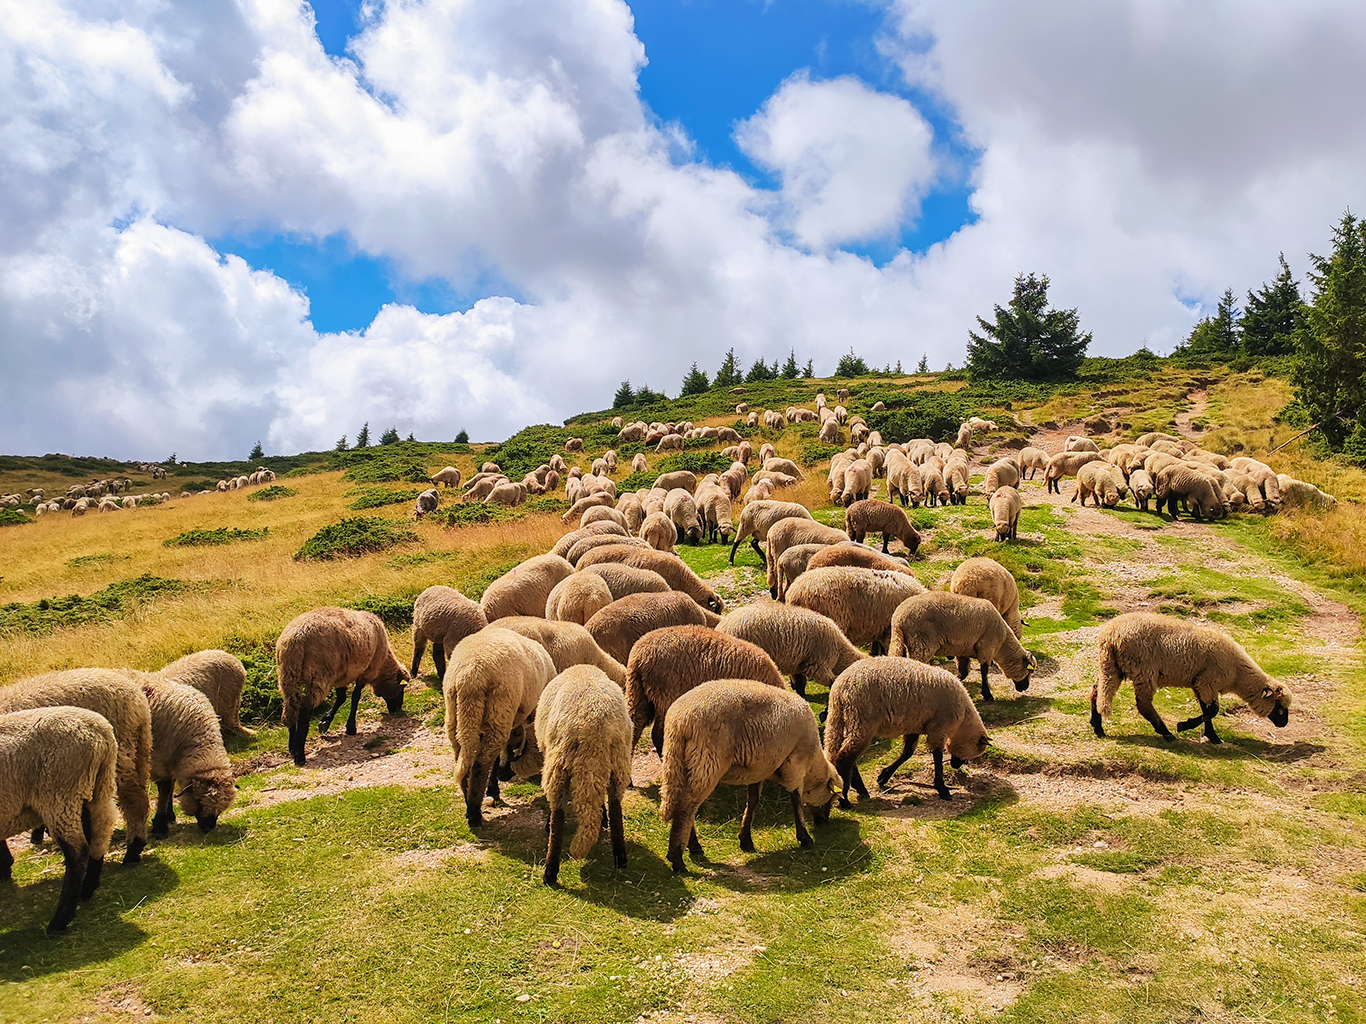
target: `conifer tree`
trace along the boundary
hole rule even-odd
[[[255,461],[264,458],[264,451],[261,442],[258,440],[253,447],[249,456],[249,461]]]
[[[990,379],[1059,380],[1074,378],[1091,340],[1090,333],[1080,333],[1078,310],[1049,309],[1047,302],[1048,277],[1030,274],[1015,278],[1013,295],[1007,308],[994,306],[995,323],[977,317],[982,333],[969,332],[967,367],[972,376]]]
[[[699,370],[696,361],[683,379],[680,396],[700,394],[706,392],[709,387],[709,381],[706,373]]]
[[[359,449],[367,448],[370,443],[370,438],[368,422],[367,420],[361,430],[357,435],[354,448]]]
[[[729,387],[742,383],[742,375],[732,346],[727,353],[720,368],[714,378],[714,387]]]
[[[795,358],[795,350],[790,350],[789,356],[781,371],[782,378],[790,380],[798,378],[801,372],[798,364]]]
[[[1305,305],[1298,286],[1282,253],[1279,257],[1280,271],[1273,282],[1264,284],[1258,292],[1249,291],[1247,304],[1241,322],[1243,352],[1250,356],[1267,356],[1286,355],[1294,352],[1294,338],[1305,313]]]
[[[629,381],[627,380],[622,382],[614,396],[612,408],[617,409],[628,407],[632,404],[635,398],[635,394]]]
[[[919,374],[926,374],[930,373],[928,361],[927,353],[922,353],[922,356],[917,366],[916,373]]]

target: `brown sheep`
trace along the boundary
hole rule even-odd
[[[887,555],[890,539],[900,539],[910,554],[915,554],[920,544],[920,536],[903,510],[889,503],[875,499],[865,499],[850,506],[845,515],[845,523],[849,538],[861,544],[868,532],[882,533],[882,552]]]
[[[639,638],[652,630],[673,625],[693,625],[714,626],[721,618],[700,607],[685,594],[672,591],[665,593],[635,593],[617,600],[591,617],[585,625],[601,649],[622,664],[628,663],[631,650]]]

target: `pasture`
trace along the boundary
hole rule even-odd
[[[244,660],[257,738],[230,744],[241,795],[208,837],[183,820],[130,870],[114,865],[64,937],[43,934],[63,872],[57,848],[14,838],[15,884],[0,887],[0,1020],[672,1022],[875,1021],[1366,1020],[1366,673],[1360,624],[1366,611],[1366,476],[1293,446],[1268,461],[1339,496],[1337,509],[1200,523],[1133,510],[1081,508],[1026,481],[1018,543],[998,545],[980,488],[965,506],[913,510],[924,541],[911,568],[926,587],[940,586],[962,558],[988,553],[1011,570],[1020,585],[1026,645],[1040,661],[1029,690],[978,706],[995,742],[987,756],[950,777],[954,800],[937,800],[924,751],[872,798],[833,815],[808,851],[795,844],[787,795],[769,786],[754,827],[756,854],[741,853],[737,838],[745,793],[723,785],[704,807],[697,828],[710,860],[679,878],[664,859],[668,829],[658,816],[659,761],[641,743],[625,808],[629,866],[616,871],[605,840],[583,861],[565,861],[557,890],[542,886],[545,804],[536,785],[515,784],[477,837],[465,825],[430,655],[397,716],[367,694],[357,736],[310,736],[308,768],[289,763],[272,674],[274,637],[298,613],[327,603],[372,609],[385,619],[399,660],[411,661],[411,600],[436,582],[477,597],[492,579],[566,533],[555,506],[466,526],[412,520],[410,498],[386,504],[374,490],[414,484],[311,462],[280,482],[298,493],[267,502],[235,490],[110,515],[52,516],[0,530],[0,684],[48,669],[98,664],[153,669],[197,648],[224,647]],[[1165,743],[1137,713],[1127,683],[1103,740],[1087,724],[1098,628],[1112,615],[1141,608],[1217,623],[1296,694],[1289,726],[1280,730],[1231,699],[1217,720],[1224,745],[1211,746],[1195,730]],[[1180,431],[1214,449],[1261,455],[1294,432],[1273,420],[1289,393],[1278,378],[1166,367],[1139,377],[972,407],[1018,418],[1019,426],[979,442],[977,455],[1010,443],[1091,432],[1113,442],[1153,428]],[[486,458],[537,463],[576,431],[588,440],[585,467],[612,432],[579,424],[472,450],[426,446],[404,451],[433,471],[450,462],[469,475]],[[764,596],[764,574],[753,551],[712,545],[678,551],[733,606]],[[808,469],[806,482],[779,495],[840,526],[811,424],[754,433]],[[384,549],[334,560],[294,557],[323,528],[360,516],[401,525]],[[910,378],[857,381],[851,411],[892,395],[955,395],[959,382]],[[805,403],[827,380],[769,383],[744,396],[753,408]],[[63,476],[6,459],[0,492],[61,483]],[[1194,712],[1190,692],[1162,690],[1156,705],[1169,724]],[[696,400],[697,423],[735,424],[716,392]],[[883,740],[862,761],[868,779],[900,749]],[[168,543],[195,531],[216,534],[216,541]]]

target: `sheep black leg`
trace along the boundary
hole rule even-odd
[[[751,783],[747,789],[747,804],[743,815],[739,838],[739,843],[741,850],[747,853],[753,853],[755,849],[751,832],[753,819],[758,807],[761,789],[761,783]]]
[[[983,662],[980,664],[981,680],[981,688],[983,700],[987,702],[993,701],[994,697],[990,688],[988,680],[990,662]]]
[[[411,665],[410,674],[413,679],[419,678],[419,673],[421,661],[426,648],[427,640],[419,638],[415,640],[414,647],[414,653]]]
[[[348,694],[347,687],[341,687],[336,691],[336,695],[333,703],[330,709],[320,721],[318,731],[320,735],[326,733],[330,727],[337,713]],[[357,689],[361,685],[357,682]]]
[[[737,537],[732,546],[728,561],[733,566],[735,557],[741,538]]]
[[[501,800],[500,787],[497,771],[490,771],[488,783],[485,794],[491,798],[495,806],[504,806]]]
[[[835,763],[836,770],[843,782],[843,786],[838,798],[840,807],[845,810],[852,806],[848,798],[849,790],[852,782],[855,765],[855,755],[849,754],[842,757],[838,757]]]
[[[305,745],[311,716],[313,709],[309,704],[303,704],[298,710],[298,717],[296,723],[289,729],[289,750],[295,765],[301,767],[305,765]]]
[[[884,533],[883,538],[882,547],[881,549],[883,554],[889,554],[888,535]]]
[[[38,845],[43,841],[45,833],[45,826],[40,825],[33,829],[30,835],[30,841],[32,845]]]
[[[887,646],[880,640],[875,640],[870,645],[870,655],[875,657],[887,655]]]
[[[623,868],[627,866],[627,858],[621,800],[614,796],[609,798],[608,807],[608,823],[612,849],[614,867]]]
[[[1205,736],[1210,743],[1215,744],[1223,743],[1213,728],[1213,720],[1219,710],[1219,704],[1217,698],[1208,704],[1200,700],[1201,715],[1179,722],[1177,726],[1177,732],[1188,730],[1203,723]]]
[[[957,660],[958,676],[961,681],[965,681],[967,677],[970,666],[970,658],[966,657],[959,657]]]
[[[470,773],[466,780],[466,816],[468,825],[471,829],[483,826],[482,803],[488,783],[487,777],[493,767],[477,762],[470,768]]]
[[[173,779],[161,779],[156,782],[158,795],[156,812],[151,825],[151,831],[153,835],[163,837],[169,835],[169,826],[174,823],[175,817],[173,808],[174,784]]]
[[[792,683],[794,691],[802,697],[806,697],[806,687],[807,681],[805,675],[799,673],[795,673],[792,678]]]
[[[896,770],[908,759],[912,756],[918,741],[918,734],[910,734],[903,737],[903,749],[899,756],[879,773],[877,780],[880,789],[885,789]]]
[[[1152,697],[1139,697],[1136,702],[1138,711],[1153,727],[1158,734],[1164,739],[1170,741],[1176,739],[1153,706]]]
[[[12,868],[14,861],[13,855],[8,846],[6,840],[0,840],[0,882],[6,881],[10,881],[12,877]]]
[[[759,557],[761,562],[761,566],[767,567],[767,558],[756,537],[750,537],[750,543],[752,548]]]
[[[562,845],[564,826],[564,810],[562,806],[554,809],[551,813],[546,864],[544,874],[544,883],[549,886],[555,886],[558,882],[558,873],[562,855]]]
[[[952,795],[945,781],[943,765],[944,759],[944,752],[941,748],[933,751],[934,773],[934,786],[941,800],[952,800]]]
[[[869,794],[856,762],[852,768],[852,781],[855,790],[861,799],[869,799]]]
[[[103,865],[103,858],[95,858],[88,858],[84,879],[81,890],[80,899],[84,901],[91,898],[100,885]],[[82,824],[87,850],[92,836],[92,823],[90,805],[88,801],[83,804],[82,811]]]
[[[438,640],[433,643],[433,657],[435,662],[437,673],[438,689],[444,677],[446,664],[444,644]],[[415,674],[413,678],[418,678]]]
[[[695,857],[700,850],[700,843],[695,851],[692,846],[697,842],[693,819],[695,811],[691,814],[680,809],[675,812],[671,825],[667,858],[676,874],[687,874],[687,869],[683,855],[686,835],[686,844]],[[691,836],[687,835],[691,829]]]
[[[790,796],[795,822],[796,836],[801,846],[808,848],[814,846],[814,841],[807,829],[805,822],[800,786],[790,792]]]
[[[356,722],[359,702],[361,698],[363,687],[362,683],[358,679],[353,688],[350,711],[346,725],[345,731],[346,735],[357,735],[357,726]]]
[[[89,857],[88,846],[82,844],[79,848],[62,837],[56,837],[64,858],[65,872],[61,893],[55,915],[47,927],[49,934],[64,931],[75,915],[79,900]]]
[[[652,726],[651,737],[652,744],[658,756],[662,759],[662,751],[664,739],[664,720],[662,716],[657,716]]]
[[[1105,738],[1105,734],[1103,726],[1102,717],[1098,709],[1098,686],[1093,686],[1091,697],[1091,714],[1090,723],[1097,738]]]

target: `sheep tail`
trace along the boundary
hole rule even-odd
[[[1101,647],[1098,709],[1105,718],[1111,714],[1113,701],[1119,690],[1123,676],[1118,662],[1117,649],[1113,643],[1102,643]]]
[[[570,844],[570,856],[577,859],[585,857],[597,841],[601,828],[601,814],[607,798],[609,776],[605,765],[585,751],[574,749],[566,754],[575,767],[569,781],[569,787],[576,823],[576,830]]]

